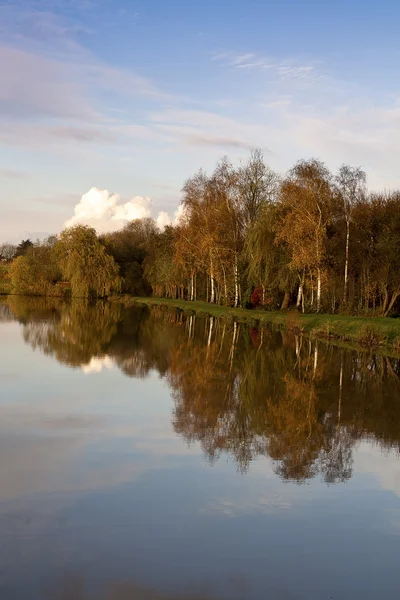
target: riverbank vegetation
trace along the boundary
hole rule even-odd
[[[323,163],[315,159],[299,161],[284,177],[276,173],[266,164],[260,151],[253,151],[247,162],[236,168],[224,157],[209,176],[201,169],[183,185],[180,221],[160,231],[151,219],[132,221],[121,231],[97,236],[93,228],[78,225],[42,242],[23,241],[16,249],[6,243],[0,247],[3,269],[2,284],[17,293],[102,297],[121,292],[133,295],[206,302],[211,305],[274,311],[296,308],[300,313],[388,317],[400,311],[400,192],[368,193],[366,183],[366,175],[360,168],[344,165],[333,175]]]

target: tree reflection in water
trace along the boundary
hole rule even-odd
[[[70,304],[46,299],[11,297],[1,306],[0,319],[9,321],[11,315],[23,324],[24,341],[70,367],[84,367],[94,358],[109,357],[126,376],[143,378],[155,370],[168,381],[174,402],[173,427],[188,443],[199,443],[211,463],[225,453],[234,457],[240,471],[245,473],[254,457],[267,454],[274,462],[275,471],[282,479],[303,482],[319,475],[328,483],[343,482],[352,476],[352,448],[363,439],[371,439],[383,449],[400,448],[400,359],[353,350],[345,350],[283,332],[250,329],[242,325],[161,308],[140,308],[122,309],[118,303],[74,301]]]

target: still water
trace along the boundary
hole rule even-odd
[[[6,600],[326,600],[387,600],[400,597],[400,360],[336,348],[292,335],[158,309],[124,309],[118,304],[65,303],[11,296],[0,303],[0,598]]]

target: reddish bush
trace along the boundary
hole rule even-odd
[[[262,290],[260,287],[256,287],[253,291],[251,295],[250,301],[252,305],[256,308],[262,306]]]

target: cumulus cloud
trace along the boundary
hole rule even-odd
[[[113,368],[114,364],[114,360],[106,354],[105,356],[101,357],[93,357],[88,364],[81,367],[82,371],[86,374],[99,373],[104,369],[109,369]]]
[[[156,222],[159,228],[162,230],[169,225],[175,225],[180,224],[183,219],[184,213],[184,209],[183,205],[179,205],[172,218],[171,218],[167,212],[161,211],[158,215]]]
[[[87,193],[83,194],[80,200],[75,207],[73,216],[65,222],[64,227],[70,227],[79,224],[88,225],[94,227],[98,233],[107,233],[116,231],[121,229],[129,222],[134,220],[152,217],[151,208],[151,199],[147,196],[136,196],[130,200],[124,203],[120,202],[120,195],[111,193],[107,190],[101,190],[93,186]],[[167,212],[161,211],[155,219],[158,226],[161,230],[166,226],[172,224],[176,224],[181,220],[183,213],[183,207],[179,206],[171,219]]]

